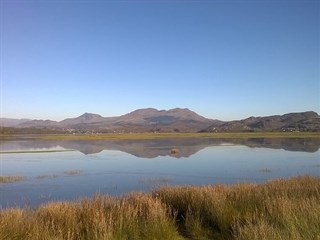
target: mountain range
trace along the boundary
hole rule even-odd
[[[214,119],[208,119],[188,109],[177,108],[168,110],[159,110],[153,108],[139,109],[124,115],[116,117],[104,117],[98,114],[87,113],[75,118],[69,118],[61,121],[43,120],[18,119],[0,118],[1,133],[12,132],[19,132],[38,133],[39,131],[87,133],[102,133],[125,132],[241,132],[264,131],[320,131],[320,118],[318,114],[312,111],[297,113],[291,113],[280,115],[261,117],[252,117],[245,119],[226,122]]]

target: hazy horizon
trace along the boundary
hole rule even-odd
[[[47,119],[59,121],[79,116],[86,112],[96,113],[105,117],[119,116],[141,108],[171,109],[176,107],[189,109],[207,118],[227,121],[242,119],[252,116],[280,115],[293,112],[316,111],[319,115],[320,103],[320,2],[311,0],[253,1],[103,1],[96,0],[69,1],[4,0],[0,1],[0,63],[0,74],[1,86],[0,117],[11,118]]]

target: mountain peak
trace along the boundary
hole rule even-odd
[[[85,112],[85,113],[79,116],[78,118],[88,118],[99,117],[103,117],[101,115],[92,113]]]
[[[147,114],[159,112],[160,111],[154,108],[141,108],[143,109],[138,109],[131,112],[125,115],[132,114]]]
[[[74,118],[69,118],[62,121],[59,123],[63,126],[68,126],[82,124],[87,124],[92,123],[101,122],[105,121],[105,118],[98,114],[95,114],[86,112],[78,117]]]
[[[186,108],[172,108],[174,109],[169,109],[168,112],[192,112],[190,109]]]

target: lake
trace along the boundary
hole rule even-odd
[[[29,206],[33,207],[49,201],[64,200],[72,200],[81,197],[87,197],[99,193],[118,195],[133,191],[149,191],[155,187],[163,185],[204,185],[208,184],[250,182],[259,183],[275,178],[302,175],[309,175],[320,176],[320,138],[286,138],[219,139],[201,138],[182,138],[178,139],[130,140],[80,140],[76,141],[66,140],[62,141],[26,139],[1,141],[0,146],[0,176],[23,176],[23,181],[12,183],[0,183],[0,207]],[[177,149],[176,153],[172,153],[172,148]],[[57,152],[48,152],[54,150],[60,150]]]

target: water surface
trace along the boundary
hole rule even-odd
[[[220,183],[254,182],[259,183],[273,178],[286,177],[309,174],[310,175],[320,176],[319,148],[320,144],[320,139],[219,139],[198,138],[194,139],[125,140],[105,140],[53,141],[28,140],[4,141],[0,143],[1,152],[34,151],[61,150],[67,149],[76,151],[60,152],[21,153],[0,154],[0,169],[1,175],[18,175],[24,177],[23,181],[9,184],[0,184],[0,207],[18,206],[25,205],[34,206],[53,200],[69,200],[101,193],[120,195],[132,191],[149,191],[154,187],[161,185],[200,185]],[[179,154],[171,154],[171,148],[178,148]]]

